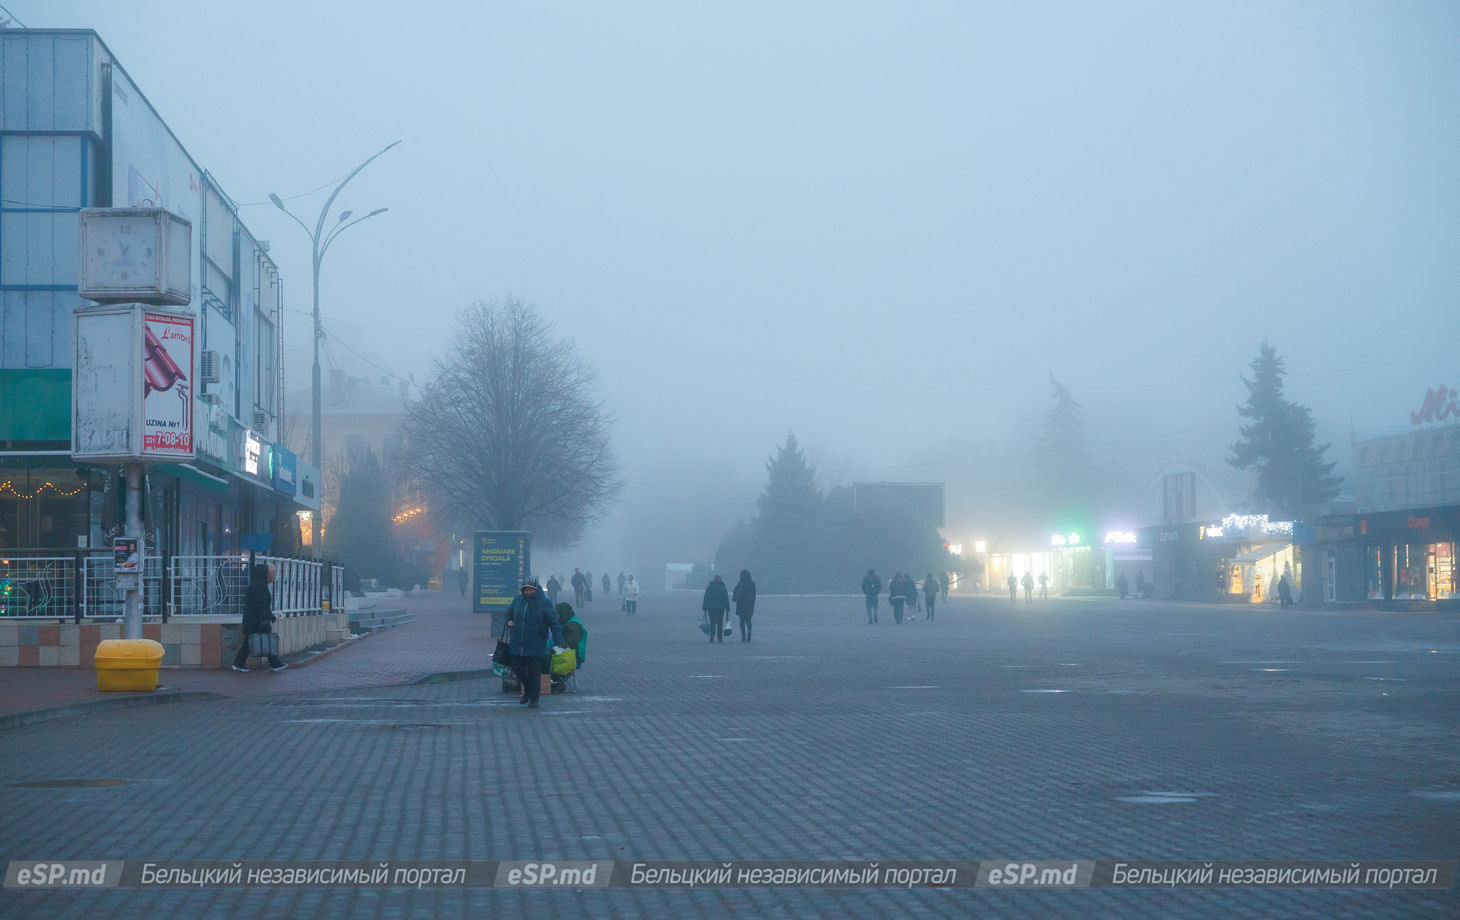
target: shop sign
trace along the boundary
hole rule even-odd
[[[1109,544],[1135,544],[1137,541],[1137,535],[1133,532],[1121,532],[1113,531],[1106,534],[1104,538],[1104,543]]]
[[[259,482],[267,482],[266,471],[266,445],[255,431],[242,428],[237,433],[238,450],[237,454],[238,472]]]
[[[1164,544],[1169,543],[1175,543],[1179,541],[1179,531],[1175,528],[1163,528],[1159,534],[1159,542]]]
[[[1408,528],[1412,530],[1428,530],[1431,523],[1431,518],[1427,517],[1422,517],[1408,516]]]
[[[1460,391],[1448,389],[1445,385],[1429,389],[1419,410],[1411,413],[1411,424],[1418,425],[1428,422],[1442,422],[1448,419],[1460,419],[1460,405],[1457,405],[1457,397],[1460,397]]]
[[[297,459],[293,453],[276,444],[269,446],[269,465],[270,481],[273,488],[282,494],[293,496],[296,492]]]

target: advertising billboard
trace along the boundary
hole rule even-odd
[[[478,613],[504,614],[530,574],[530,533],[521,531],[479,531],[474,534],[473,555],[473,611]],[[494,628],[501,627],[494,616]]]
[[[143,394],[142,406],[143,426],[142,451],[144,456],[191,459],[194,455],[193,442],[193,410],[194,316],[150,311],[145,313],[143,327],[144,348],[142,384]]]
[[[72,395],[72,456],[78,459],[190,460],[194,457],[192,380],[193,376],[195,318],[190,314],[131,305],[111,308],[81,308],[76,311]]]

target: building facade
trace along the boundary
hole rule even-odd
[[[282,282],[265,243],[255,238],[239,219],[236,206],[210,174],[195,162],[96,33],[88,30],[0,30],[0,394],[0,548],[96,548],[120,530],[123,511],[117,467],[71,460],[71,397],[75,310],[90,305],[77,294],[79,210],[91,207],[158,207],[191,222],[190,310],[195,316],[200,357],[190,391],[196,445],[193,459],[149,467],[142,513],[149,546],[163,556],[232,554],[264,537],[278,553],[298,548],[298,513],[319,509],[320,475],[280,442],[284,407],[280,355]]]

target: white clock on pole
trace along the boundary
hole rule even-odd
[[[183,218],[158,208],[96,208],[81,210],[80,223],[81,262],[78,291],[83,298],[104,303],[138,302],[164,305],[185,305],[190,302],[191,252],[191,223]]]

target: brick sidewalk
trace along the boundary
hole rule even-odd
[[[62,707],[84,706],[93,703],[115,705],[119,698],[148,697],[180,692],[206,692],[228,697],[258,697],[401,683],[426,673],[489,668],[493,641],[488,617],[471,613],[468,598],[439,591],[401,599],[397,605],[415,615],[415,621],[404,626],[380,630],[366,638],[355,640],[319,660],[275,674],[253,659],[251,673],[241,674],[228,670],[161,670],[158,690],[150,694],[104,693],[96,689],[96,672],[89,668],[0,668],[0,717]]]

